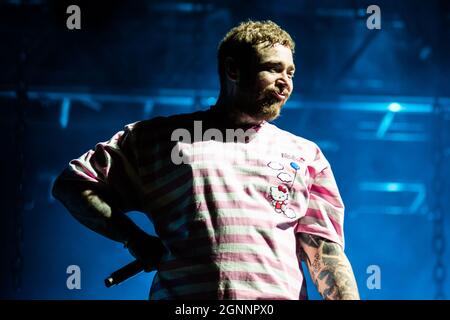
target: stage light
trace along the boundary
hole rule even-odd
[[[396,192],[400,190],[401,189],[401,185],[397,183],[388,183],[385,185],[386,191],[391,192]]]
[[[400,104],[396,103],[391,103],[388,107],[389,111],[394,112],[399,112],[402,108]]]
[[[69,120],[71,104],[71,100],[69,98],[65,98],[62,100],[61,109],[59,123],[62,128],[66,128],[68,124]]]

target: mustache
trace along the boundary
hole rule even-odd
[[[288,97],[290,95],[288,90],[286,89],[282,90],[275,90],[276,93],[283,95]]]
[[[276,88],[272,89],[267,89],[265,93],[268,94],[278,94],[283,95],[287,97],[289,97],[290,96],[289,91],[288,89],[281,89]]]

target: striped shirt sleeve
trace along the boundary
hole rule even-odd
[[[316,148],[316,156],[312,164],[308,169],[312,178],[309,188],[309,201],[305,216],[299,219],[296,229],[296,233],[305,233],[319,236],[339,244],[343,249],[345,245],[344,240],[343,224],[344,220],[344,205],[342,200],[330,165],[323,154],[317,146]]]
[[[99,188],[108,192],[115,201],[118,209],[125,212],[127,211],[140,210],[142,197],[140,195],[141,190],[140,186],[140,180],[137,167],[137,159],[134,149],[135,140],[133,132],[134,123],[126,126],[123,130],[118,132],[108,141],[98,143],[95,148],[88,151],[76,159],[71,160],[68,167],[63,173],[61,178],[64,180],[69,180],[73,183],[80,183],[92,184],[94,188]]]

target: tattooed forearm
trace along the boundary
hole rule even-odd
[[[308,234],[299,233],[301,234],[298,235],[302,242],[310,247],[315,248],[319,248],[320,244],[321,244],[321,239],[318,237],[312,236]]]
[[[314,259],[312,265],[311,263],[312,271],[317,275],[321,268],[321,257],[319,253],[317,253],[314,255]]]
[[[314,283],[324,299],[359,299],[359,295],[355,278],[350,264],[341,247],[335,243],[329,241],[319,237],[306,234],[300,234],[299,237],[302,246],[303,252],[302,256],[307,265]]]

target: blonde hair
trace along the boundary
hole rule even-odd
[[[266,44],[270,46],[278,43],[291,49],[294,54],[295,44],[291,37],[288,33],[275,23],[269,20],[261,21],[254,21],[250,20],[242,23],[231,29],[225,36],[220,43],[218,49],[218,68],[221,86],[223,86],[225,71],[224,63],[226,57],[230,57],[235,60],[239,68],[242,68],[250,65],[251,59],[254,58],[256,51],[256,46],[262,44]]]

